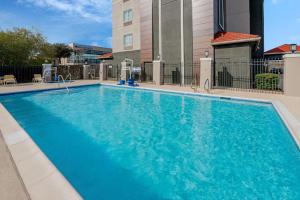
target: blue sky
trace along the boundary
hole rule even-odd
[[[111,0],[0,0],[0,29],[9,29],[13,27],[21,27],[32,28],[44,34],[47,38],[49,42],[61,42],[66,43],[75,42],[87,44],[99,45],[109,47],[111,46]],[[300,44],[300,14],[299,10],[300,4],[300,0],[265,0],[265,50],[286,43],[296,43]]]

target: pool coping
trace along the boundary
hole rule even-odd
[[[31,200],[52,200],[54,199],[61,200],[69,199],[80,200],[84,199],[80,195],[41,150],[38,146],[28,134],[11,115],[4,106],[0,103],[0,133],[3,137],[15,165],[18,173],[29,195]]]
[[[0,102],[0,131],[7,145],[11,155],[27,191],[29,194],[31,199],[36,200],[43,199],[48,200],[57,199],[76,199],[80,200],[83,199],[71,184],[47,157],[29,135],[18,123],[12,116],[4,106]],[[143,87],[137,87],[121,86],[105,83],[97,83],[92,84],[73,86],[68,88],[76,88],[100,85],[112,87],[142,90],[161,92],[193,96],[207,97],[219,99],[231,100],[271,104],[273,106],[288,129],[296,144],[300,149],[300,123],[288,110],[282,102],[278,101],[261,99],[236,97],[221,95],[187,92]],[[65,88],[49,88],[45,89],[30,90],[6,93],[0,94],[2,96],[17,94],[37,92],[56,90],[61,90]]]
[[[61,90],[66,90],[66,87],[49,87],[51,88],[46,88],[32,89],[21,91],[8,92],[0,93],[0,96],[5,96],[17,94],[18,94],[35,93],[48,91]],[[78,85],[74,85],[68,86],[69,90],[71,88],[78,88],[92,86],[96,86],[101,84],[97,83],[89,83],[91,84]]]

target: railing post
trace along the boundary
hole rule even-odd
[[[212,78],[213,63],[213,59],[211,58],[201,58],[200,61],[200,88],[201,90],[210,89],[212,88],[212,84],[213,76]],[[206,88],[205,85],[207,83],[207,79],[209,83],[209,88]]]
[[[163,84],[163,62],[159,60],[155,61],[153,61],[153,83],[157,85],[158,86]]]
[[[284,56],[284,94],[288,96],[291,96],[300,97],[300,87],[299,89],[300,83],[300,77],[299,79],[300,71],[300,55],[298,54],[288,54]]]

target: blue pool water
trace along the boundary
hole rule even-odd
[[[285,126],[272,106],[267,104],[225,100],[203,97],[103,86],[92,86],[72,89],[70,94],[66,94],[65,90],[0,96],[0,100],[3,104],[29,134],[42,150],[84,198],[88,200],[109,199],[126,199],[130,200],[159,199],[300,199],[300,152]]]

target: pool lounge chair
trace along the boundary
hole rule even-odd
[[[3,79],[3,81],[4,85],[11,84],[17,84],[17,83],[16,79],[14,75],[5,75]]]
[[[34,79],[33,77],[32,82],[37,83],[43,82],[43,78],[42,78],[41,74],[34,74]]]

